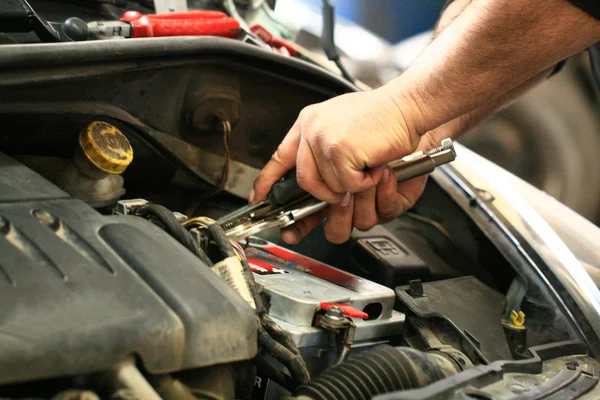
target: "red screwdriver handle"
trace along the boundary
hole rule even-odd
[[[199,12],[180,13],[153,15],[143,15],[137,12],[127,12],[122,16],[121,21],[130,23],[132,29],[132,33],[131,37],[135,38],[146,37],[184,36],[209,36],[236,37],[240,30],[240,25],[238,21],[225,15],[224,13],[203,11]]]
[[[137,11],[128,11],[123,14],[120,20],[124,22],[131,22],[145,16],[146,17],[151,20],[161,19],[164,20],[177,20],[198,19],[202,19],[231,18],[226,14],[220,11],[204,10],[194,10],[196,11],[178,12],[159,14],[142,14]]]
[[[175,19],[179,20],[186,19],[206,19],[227,18],[231,18],[226,14],[222,12],[218,11],[206,10],[195,10],[193,11],[181,12],[177,12],[161,14],[148,14],[147,16],[152,20],[156,19],[171,20]]]

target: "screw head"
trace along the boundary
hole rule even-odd
[[[325,316],[333,320],[343,320],[344,318],[344,313],[343,311],[340,307],[336,306],[332,306],[334,307],[330,307],[325,313]]]
[[[573,370],[571,371],[577,370],[578,367],[580,367],[580,363],[576,361],[570,361],[572,362],[567,362],[565,365],[568,370]]]
[[[478,192],[479,197],[483,200],[487,202],[491,202],[491,201],[495,200],[494,196],[489,192],[485,190],[479,189]]]
[[[32,211],[32,216],[42,223],[46,225],[50,225],[54,223],[55,223],[56,219],[53,215],[48,212],[48,211],[40,209],[36,209]]]

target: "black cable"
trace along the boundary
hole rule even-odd
[[[259,326],[258,331],[258,342],[263,348],[265,350],[284,365],[289,371],[292,377],[293,385],[300,385],[305,384],[310,381],[310,376],[306,367],[302,359],[298,357],[285,347],[270,336],[262,326]]]
[[[298,347],[289,334],[284,330],[267,314],[263,300],[257,288],[253,273],[251,271],[247,260],[243,259],[241,263],[243,268],[245,277],[255,302],[257,314],[259,317],[261,324],[270,335],[289,350],[296,356],[300,358],[301,362],[304,363],[304,361]]]
[[[219,224],[215,223],[209,226],[208,229],[209,232],[216,244],[223,258],[236,257],[233,247],[223,228]]]
[[[201,249],[192,236],[179,222],[170,210],[163,206],[156,204],[150,204],[136,209],[136,215],[145,216],[149,216],[159,222],[162,227],[166,232],[198,257],[209,266],[213,265],[211,261],[203,250]]]
[[[341,73],[344,78],[352,83],[354,83],[354,79],[353,78],[346,69],[341,60],[339,56],[331,60],[336,64],[336,65],[341,72]]]
[[[329,0],[323,0],[322,16],[323,22],[322,41],[323,49],[329,60],[333,61],[341,72],[342,76],[351,83],[354,83],[354,79],[349,73],[343,64],[339,55],[338,50],[335,44],[334,30],[335,26],[335,10]]]
[[[269,362],[265,355],[259,353],[253,360],[253,363],[257,370],[261,371],[261,375],[263,375],[274,381],[281,386],[286,389],[290,391],[294,391],[294,386],[290,375],[276,364]]]
[[[299,383],[305,378],[309,376],[308,370],[297,346],[289,334],[280,327],[267,313],[252,273],[246,259],[241,261],[245,279],[255,303],[257,312],[258,322],[259,341],[269,353],[287,367],[295,380]],[[223,228],[217,224],[213,224],[209,226],[208,230],[224,258],[235,256],[233,248]]]
[[[273,338],[284,346],[293,353],[293,354],[301,359],[303,364],[304,361],[298,347],[289,334],[278,325],[268,314],[264,313],[260,317],[262,325],[265,329]]]

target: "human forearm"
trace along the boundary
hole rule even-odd
[[[441,125],[429,131],[423,136],[420,148],[426,150],[437,147],[443,138],[451,138],[455,139],[471,129],[494,113],[508,106],[524,94],[548,78],[553,69],[551,68],[531,78],[515,88],[471,111]]]
[[[478,109],[472,117],[491,112],[543,78],[546,73],[540,72],[553,67],[559,61],[597,41],[600,37],[600,23],[564,0],[546,0],[542,8],[535,0],[473,0],[455,20],[448,25],[403,75],[381,88],[392,96],[412,133],[421,135],[459,117],[465,119],[470,117],[465,115]],[[525,88],[517,88],[526,82]]]
[[[445,138],[456,138],[471,129],[479,123],[487,118],[492,114],[506,107],[515,101],[519,97],[543,81],[550,75],[554,68],[551,68],[540,73],[500,96],[478,107],[471,111],[445,123],[438,127],[427,132],[421,141],[420,148],[427,150],[438,146],[441,140]],[[434,30],[433,39],[437,38],[466,8],[473,0],[454,0],[444,9],[438,21]]]

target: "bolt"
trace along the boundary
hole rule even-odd
[[[495,200],[494,196],[486,190],[478,189],[478,193],[480,198],[485,201],[488,202]]]
[[[580,363],[576,361],[571,361],[573,362],[567,362],[565,365],[568,370],[573,370],[573,371],[577,369],[580,365]]]
[[[343,320],[344,318],[344,314],[343,310],[339,307],[337,306],[333,306],[328,309],[325,313],[325,317],[326,317],[333,320]]]
[[[417,279],[418,280],[413,280],[409,281],[409,288],[407,291],[408,294],[413,297],[423,297],[424,295],[424,291],[423,284],[421,280]]]
[[[46,225],[50,225],[54,223],[56,220],[56,218],[46,210],[37,209],[32,211],[32,214],[37,220]]]

